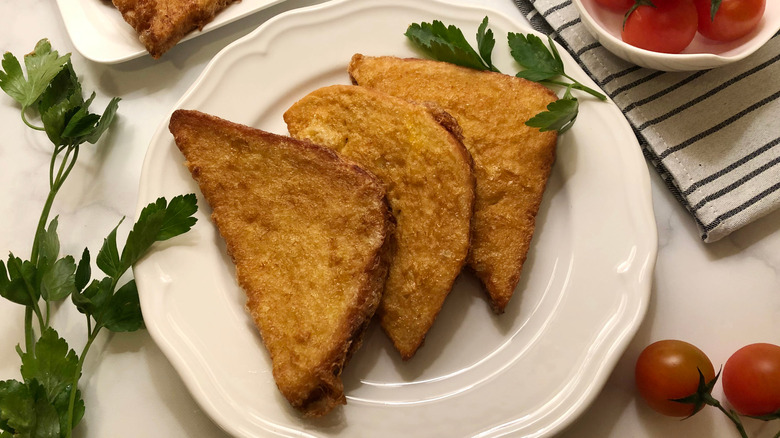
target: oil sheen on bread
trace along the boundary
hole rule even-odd
[[[196,111],[178,110],[173,113],[169,127],[191,173],[212,210],[212,219],[226,243],[227,251],[235,265],[238,283],[247,295],[246,306],[270,354],[274,379],[280,391],[292,406],[308,416],[322,416],[346,401],[340,376],[343,368],[360,343],[364,332],[378,305],[387,273],[387,249],[394,225],[388,208],[383,185],[376,177],[327,148],[241,125]]]
[[[555,157],[557,135],[555,131],[543,132],[525,125],[526,120],[546,109],[547,105],[557,99],[554,93],[542,85],[519,78],[498,73],[475,70],[431,60],[390,57],[373,57],[357,54],[350,60],[349,73],[354,83],[409,100],[420,102],[434,102],[457,119],[463,133],[463,142],[473,157],[476,180],[476,200],[473,224],[472,246],[467,263],[485,286],[491,306],[496,313],[503,313],[518,284],[535,228],[535,220]]]
[[[403,359],[410,359],[421,345],[452,288],[465,263],[470,243],[470,223],[473,212],[475,184],[470,156],[460,140],[459,128],[452,117],[439,109],[416,104],[362,87],[347,85],[335,85],[316,90],[295,103],[284,115],[290,135],[330,147],[377,175],[387,188],[389,202],[398,226],[392,239],[391,262],[383,299],[377,313],[382,326]]]

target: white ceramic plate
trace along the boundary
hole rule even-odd
[[[592,0],[573,0],[586,27],[603,46],[621,58],[641,66],[667,71],[689,71],[716,68],[743,59],[756,51],[780,30],[780,2],[773,0],[766,1],[766,9],[762,20],[752,33],[732,42],[720,43],[707,39],[697,33],[690,45],[681,54],[669,54],[650,51],[632,46],[622,41],[621,32],[623,16],[600,7]]]
[[[538,218],[538,227],[517,293],[504,315],[493,316],[476,281],[469,274],[461,276],[421,349],[413,359],[404,364],[380,330],[374,326],[343,375],[348,404],[320,420],[307,420],[291,409],[274,385],[268,355],[244,308],[244,296],[235,283],[233,268],[219,235],[209,219],[210,210],[185,167],[164,121],[151,142],[142,173],[138,207],[159,197],[191,192],[199,193],[199,222],[191,232],[164,245],[164,251],[155,251],[134,267],[147,327],[204,410],[227,431],[237,436],[329,436],[376,437],[495,436],[511,433],[526,436],[547,436],[571,422],[597,394],[645,315],[657,245],[647,167],[631,129],[615,105],[582,98],[579,122],[559,142],[557,161]],[[410,23],[438,19],[459,26],[471,37],[486,14],[499,41],[493,59],[506,73],[514,69],[504,42],[508,31],[529,32],[527,25],[492,11],[435,0],[342,0],[279,15],[219,53],[176,107],[198,110],[277,133],[287,133],[281,114],[295,101],[320,86],[350,82],[345,67],[353,54],[416,56],[403,34]],[[595,87],[562,50],[568,73]]]
[[[110,0],[56,0],[68,33],[77,51],[86,58],[96,62],[110,64],[126,61],[147,54],[134,29],[124,21],[120,13],[112,4]],[[244,0],[230,5],[222,11],[200,31],[191,32],[181,41],[185,41],[271,6],[285,0]]]

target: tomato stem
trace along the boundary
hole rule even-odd
[[[726,410],[717,399],[716,399],[710,394],[704,394],[704,399],[706,403],[710,405],[715,407],[725,414],[734,424],[739,433],[742,438],[749,438],[740,419],[737,413],[733,410]],[[780,438],[780,432],[774,437],[776,438]]]

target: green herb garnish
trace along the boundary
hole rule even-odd
[[[571,95],[571,86],[568,86],[563,97],[547,105],[547,110],[536,115],[527,121],[526,125],[533,127],[539,128],[541,132],[553,130],[560,132],[564,132],[570,128],[576,120],[578,114],[579,104],[578,100]]]
[[[577,100],[571,93],[572,89],[583,91],[601,100],[606,100],[606,96],[599,92],[582,84],[565,73],[563,62],[552,40],[548,36],[549,50],[538,36],[531,34],[510,33],[508,35],[508,43],[512,57],[523,69],[516,76],[547,85],[559,85],[567,87],[563,98],[548,105],[547,110],[528,120],[526,124],[544,131],[556,130],[561,133],[569,129],[577,118],[579,105]],[[478,29],[476,36],[478,51],[471,46],[458,28],[452,25],[447,26],[439,21],[409,25],[405,35],[429,56],[437,60],[479,70],[499,71],[491,61],[492,53],[495,43],[493,32],[488,27],[488,17],[485,17]],[[562,76],[572,82],[557,80]]]
[[[509,32],[508,39],[512,57],[525,69],[515,76],[546,84],[555,85],[561,85],[586,92],[601,100],[607,100],[603,94],[584,85],[565,73],[563,62],[551,38],[548,37],[549,51],[540,38],[532,34],[523,35]],[[555,80],[553,79],[560,76],[570,79],[571,83]]]
[[[491,61],[491,55],[495,42],[492,30],[487,29],[487,16],[480,25],[477,35],[479,53],[470,45],[459,28],[453,25],[446,26],[440,21],[433,21],[433,23],[422,23],[410,25],[405,34],[412,41],[434,59],[462,66],[480,70],[498,71]]]
[[[80,82],[71,64],[69,54],[60,56],[45,39],[38,42],[34,51],[24,57],[27,78],[18,59],[10,53],[4,53],[0,75],[0,88],[21,105],[21,118],[28,127],[45,132],[54,146],[49,168],[49,192],[33,239],[30,257],[26,260],[11,253],[5,262],[0,259],[0,296],[25,308],[24,345],[16,348],[21,360],[21,380],[0,380],[0,437],[69,438],[84,414],[85,406],[78,385],[87,352],[101,330],[105,328],[114,332],[133,331],[144,327],[135,281],[131,279],[118,288],[122,276],[155,242],[165,240],[188,231],[195,224],[196,199],[194,194],[174,197],[169,204],[163,197],[144,208],[120,252],[116,242],[117,227],[107,237],[97,256],[96,264],[107,276],[93,281],[89,249],[85,249],[78,262],[72,255],[61,256],[57,217],[48,220],[52,205],[58,191],[74,167],[83,143],[96,143],[115,118],[119,99],[111,99],[102,115],[90,113],[89,107],[95,97],[94,92],[87,100],[83,98]],[[81,354],[77,354],[50,324],[52,305],[69,297],[79,312],[86,316],[87,340]],[[38,114],[42,126],[35,125],[28,120],[28,113]]]

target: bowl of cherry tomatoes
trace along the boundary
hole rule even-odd
[[[586,27],[603,46],[616,55],[637,65],[663,71],[689,71],[716,68],[743,59],[757,50],[780,30],[780,1],[776,0],[573,0]]]

